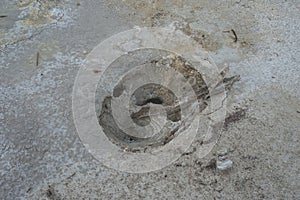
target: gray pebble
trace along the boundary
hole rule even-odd
[[[217,169],[222,170],[226,170],[231,168],[233,164],[234,163],[230,160],[225,160],[227,161],[224,161],[220,162],[222,161],[217,161]]]

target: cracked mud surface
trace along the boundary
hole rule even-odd
[[[1,1],[0,22],[0,156],[0,196],[4,199],[76,199],[80,198],[127,199],[293,199],[300,199],[300,160],[299,156],[300,150],[300,93],[299,52],[300,6],[299,1],[225,1],[227,2],[201,0],[184,2],[179,0],[163,1],[158,0],[148,1],[98,1],[94,0],[82,1]],[[145,174],[129,174],[110,169],[95,160],[86,150],[78,137],[72,118],[71,102],[72,88],[78,70],[87,54],[99,43],[111,35],[136,26],[167,26],[175,22],[181,30],[192,37],[207,50],[220,69],[230,68],[229,76],[240,75],[240,81],[236,82],[228,93],[228,113],[226,126],[214,150],[205,158],[199,160],[200,149],[204,138],[198,137],[187,152],[173,164],[159,171]],[[224,157],[233,160],[233,167],[226,171],[216,170],[216,161]],[[39,61],[37,66],[37,53],[39,53]]]

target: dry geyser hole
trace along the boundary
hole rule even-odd
[[[196,97],[199,108],[196,112],[201,112],[206,108],[209,95],[208,88],[199,72],[194,68],[184,59],[180,56],[174,54],[167,51],[154,49],[144,49],[135,51],[120,57],[109,66],[108,70],[104,72],[103,76],[98,85],[96,97],[96,109],[99,123],[107,137],[116,145],[124,150],[134,152],[143,152],[152,148],[156,148],[166,144],[176,137],[188,124],[182,118],[182,106],[191,106],[189,103],[181,104],[172,90],[158,83],[148,83],[139,87],[132,93],[128,95],[130,100],[129,105],[123,105],[129,110],[130,116],[128,120],[132,120],[137,125],[141,127],[149,125],[151,120],[150,115],[150,105],[158,105],[162,106],[162,112],[166,112],[166,122],[163,127],[157,134],[147,137],[136,137],[123,131],[117,124],[114,118],[112,110],[112,99],[120,97],[124,93],[126,93],[126,88],[131,86],[128,83],[128,78],[134,84],[136,76],[126,77],[125,74],[136,66],[142,65],[155,68],[158,72],[165,68],[171,68],[175,70],[183,76],[185,80],[191,87]],[[163,81],[168,82],[172,77],[166,76]]]

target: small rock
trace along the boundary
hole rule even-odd
[[[218,156],[219,161],[223,161],[227,159],[227,156]]]
[[[231,168],[233,164],[234,163],[230,160],[227,160],[223,162],[219,161],[217,161],[217,169],[222,170],[226,170]]]
[[[218,156],[223,156],[227,155],[228,151],[228,149],[224,148],[217,151]]]

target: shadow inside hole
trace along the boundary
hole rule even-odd
[[[150,124],[151,120],[149,116],[150,104],[162,105],[162,112],[167,112],[167,119],[173,122],[177,122],[181,120],[181,110],[180,106],[175,104],[178,104],[178,99],[172,91],[165,87],[161,85],[152,83],[153,84],[146,84],[135,91],[132,95],[130,100],[132,103],[131,107],[136,107],[140,110],[131,113],[131,117],[134,122],[140,126],[145,126]]]

